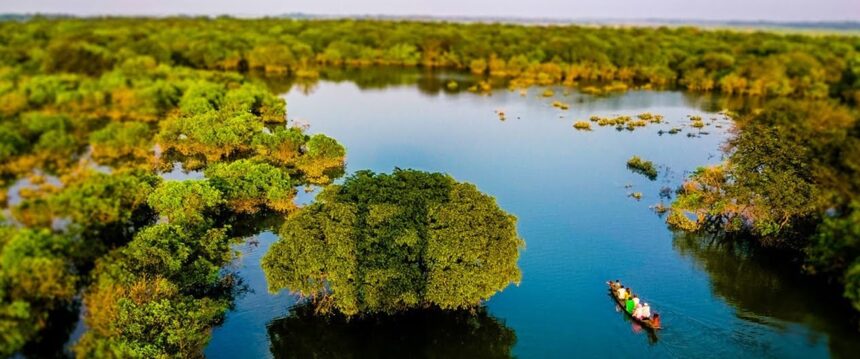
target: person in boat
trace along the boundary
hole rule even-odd
[[[661,321],[659,313],[654,313],[652,317],[650,318],[650,322],[653,327],[657,328],[661,327]]]
[[[628,297],[626,300],[625,305],[625,310],[632,315],[635,309],[635,304],[632,297]]]
[[[627,291],[627,289],[622,285],[620,285],[616,292],[616,297],[621,300],[622,300],[626,299]]]
[[[651,316],[650,307],[647,303],[643,303],[643,304],[640,308],[639,313],[639,317],[636,318],[644,320],[650,319]]]
[[[637,295],[633,295],[632,298],[632,299],[634,302],[634,307],[639,307],[640,301],[640,300]]]
[[[635,307],[633,311],[632,316],[637,319],[642,319],[642,311],[644,306],[640,305],[635,305]]]
[[[613,282],[609,282],[610,285],[613,290],[616,290],[621,287],[621,285],[620,280],[617,279]]]

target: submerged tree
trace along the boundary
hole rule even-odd
[[[369,171],[361,171],[350,177],[341,185],[328,186],[319,196],[317,201],[289,218],[280,230],[280,238],[262,260],[270,292],[288,289],[312,300],[319,312],[338,312],[348,316],[366,313],[393,313],[415,308],[465,309],[475,307],[511,283],[518,283],[522,276],[516,262],[524,241],[517,235],[515,218],[500,209],[493,198],[482,193],[473,185],[459,182],[444,174],[397,169],[393,174],[375,174]]]

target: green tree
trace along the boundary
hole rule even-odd
[[[46,230],[19,229],[2,226],[0,230],[0,355],[10,355],[22,348],[24,344],[35,337],[39,331],[47,325],[50,311],[70,302],[75,296],[78,277],[72,270],[72,264],[69,257],[72,246],[67,238],[53,234]]]
[[[204,221],[207,217],[205,213],[222,203],[221,193],[210,185],[208,181],[198,180],[186,180],[184,181],[166,181],[160,184],[149,196],[147,202],[154,210],[172,222],[185,223],[198,223]]]
[[[331,182],[333,178],[340,177],[343,173],[344,164],[346,151],[344,147],[335,140],[322,134],[315,134],[308,139],[305,145],[306,149],[300,158],[297,162],[297,167],[303,174],[308,182],[316,184],[326,184]]]
[[[304,208],[288,219],[279,232],[281,239],[273,245],[262,261],[270,291],[291,290],[311,299],[319,311],[341,313],[348,316],[364,313],[390,313],[431,306],[444,309],[474,308],[511,283],[518,283],[521,275],[516,260],[524,242],[517,236],[514,217],[501,210],[493,198],[481,193],[472,185],[457,182],[447,175],[409,170],[397,170],[391,175],[361,171],[350,177],[341,185],[328,186],[318,197],[318,202]]]
[[[267,208],[278,211],[287,211],[294,208],[293,200],[295,193],[289,174],[282,170],[266,163],[260,163],[249,160],[239,160],[228,163],[218,163],[206,168],[205,174],[213,187],[222,193],[229,206],[237,212],[254,213],[263,208]]]

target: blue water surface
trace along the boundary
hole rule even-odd
[[[651,207],[660,202],[661,187],[676,188],[688,173],[699,166],[719,163],[730,122],[718,113],[704,111],[703,98],[678,92],[634,91],[607,97],[593,97],[557,88],[554,98],[539,97],[541,89],[533,89],[525,96],[501,89],[488,95],[420,91],[411,85],[362,90],[352,82],[321,82],[309,89],[294,88],[285,95],[291,123],[308,123],[311,133],[326,133],[347,147],[347,172],[367,169],[386,173],[397,167],[450,173],[457,180],[470,182],[497,199],[500,206],[517,217],[519,232],[528,244],[519,261],[523,275],[521,285],[509,287],[486,303],[491,315],[517,335],[512,354],[524,358],[565,357],[764,357],[797,358],[844,356],[856,353],[858,336],[840,323],[838,315],[823,309],[815,294],[770,267],[718,249],[694,246],[676,237]],[[243,254],[234,266],[252,291],[239,298],[223,325],[215,329],[206,356],[212,358],[290,357],[290,353],[272,353],[267,325],[289,314],[297,299],[288,293],[268,294],[259,260],[276,236],[268,231],[239,247]],[[620,314],[606,292],[605,280],[619,278],[664,316],[664,329],[654,339]],[[593,131],[577,131],[571,126],[575,120],[586,120],[591,116],[633,115],[644,112],[664,115],[665,122],[630,131],[593,125]],[[633,154],[652,161],[661,169],[655,182],[628,170],[625,163]],[[769,312],[770,305],[755,306],[757,296],[789,301],[782,311]],[[690,128],[688,115],[701,115],[709,125],[700,131]],[[567,112],[550,106],[553,99],[571,104]],[[680,134],[658,134],[673,127],[683,128]],[[628,195],[634,191],[644,194],[638,201]]]

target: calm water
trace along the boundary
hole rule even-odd
[[[453,313],[418,314],[377,320],[345,322],[317,318],[309,314],[287,293],[269,295],[259,261],[276,236],[266,232],[240,247],[244,255],[235,265],[252,292],[240,297],[223,325],[216,329],[205,355],[211,358],[268,357],[372,357],[397,356],[456,357],[503,356],[511,346],[516,357],[633,357],[846,357],[858,352],[860,337],[849,329],[841,313],[804,280],[787,276],[777,267],[738,248],[723,248],[695,239],[676,237],[650,207],[660,201],[660,188],[678,186],[687,171],[720,161],[719,146],[725,139],[726,122],[718,121],[703,130],[710,134],[690,138],[688,128],[678,135],[658,135],[658,131],[689,123],[686,115],[719,116],[702,109],[717,108],[707,100],[676,92],[636,91],[610,97],[595,98],[576,94],[539,98],[533,88],[525,98],[514,92],[496,91],[490,96],[440,91],[440,80],[426,79],[416,84],[371,88],[346,81],[324,81],[309,87],[292,87],[285,95],[291,120],[309,124],[311,132],[327,133],[348,148],[348,171],[367,169],[386,173],[397,167],[446,172],[496,197],[501,207],[519,217],[519,232],[528,244],[521,256],[522,285],[509,287],[487,302],[487,310],[474,317]],[[626,319],[606,293],[605,280],[618,278],[630,286],[664,316],[664,330],[653,338]],[[571,123],[593,115],[634,114],[647,111],[664,115],[669,124],[654,125],[631,132],[596,126],[592,132],[574,131]],[[655,182],[627,170],[624,162],[634,154],[660,164],[660,176]],[[568,112],[549,106],[554,98],[572,104]],[[627,196],[630,192],[643,192],[641,202]],[[505,111],[507,120],[501,122],[495,111]]]

